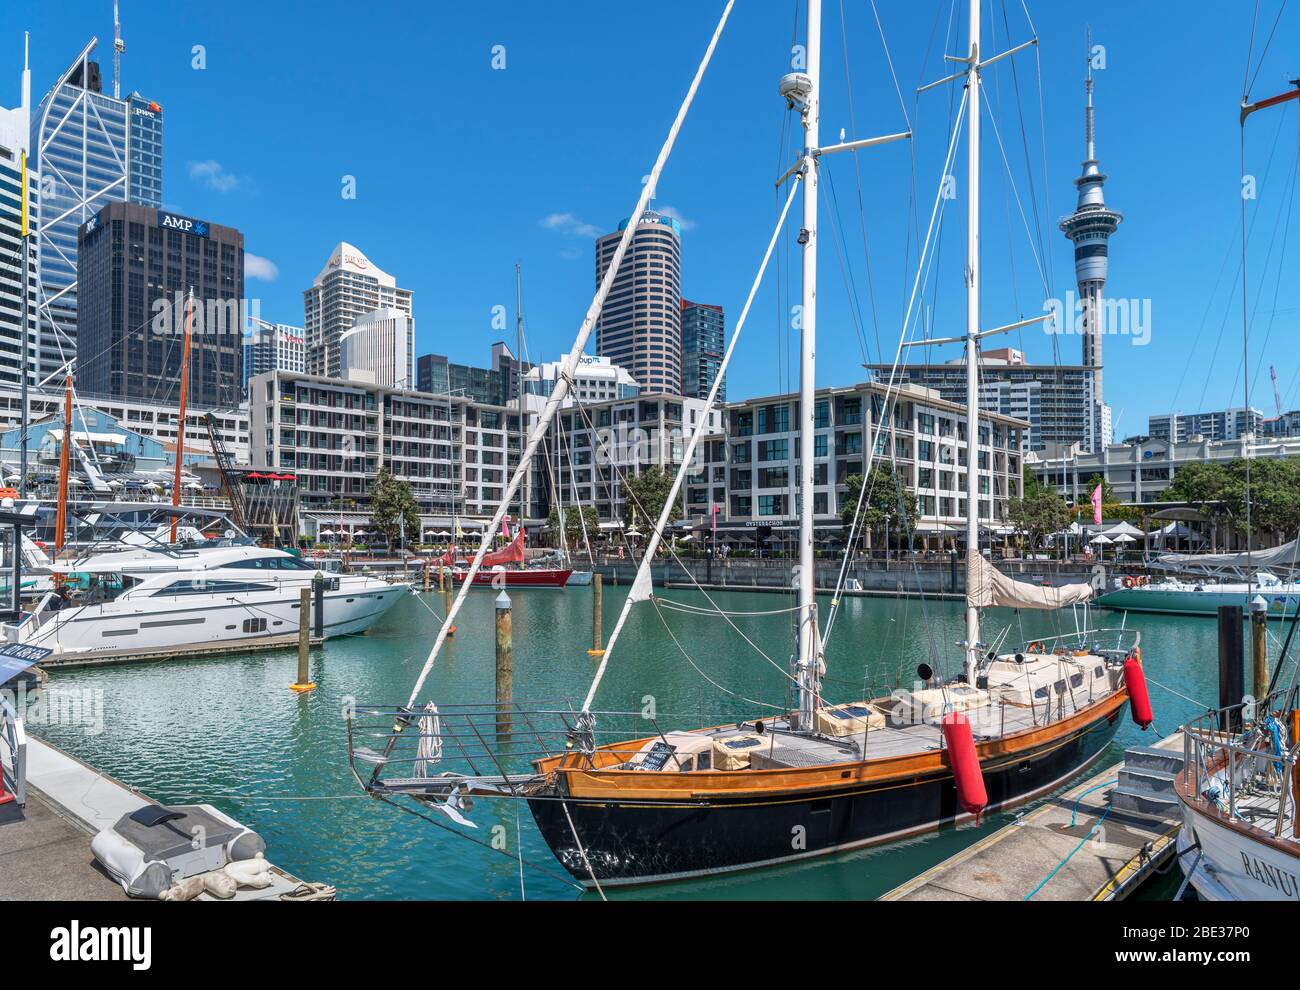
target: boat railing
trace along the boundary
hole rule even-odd
[[[1069,650],[1085,648],[1106,656],[1114,656],[1130,653],[1140,647],[1142,633],[1134,627],[1111,627],[1087,628],[1053,635],[1028,638],[1025,643],[1041,644],[1043,648],[1042,652],[1052,652],[1058,648]],[[1114,637],[1113,645],[1106,645],[1108,637]]]
[[[1300,797],[1300,738],[1288,740],[1288,730],[1281,713],[1286,712],[1290,691],[1279,691],[1258,702],[1248,698],[1239,704],[1208,712],[1188,722],[1184,728],[1184,773],[1189,799],[1218,810],[1236,823],[1282,838],[1290,821],[1292,837],[1300,838],[1300,821],[1295,806]]]
[[[0,755],[0,774],[3,778],[4,787],[0,790],[6,790],[14,795],[15,802],[20,808],[26,805],[26,780],[27,742],[23,719],[7,696],[0,692],[0,740],[4,745],[6,752]]]
[[[633,759],[649,740],[661,739],[670,750],[667,735],[679,726],[698,723],[698,717],[645,710],[580,712],[566,699],[527,702],[503,701],[409,709],[401,706],[356,705],[346,712],[349,760],[355,777],[370,793],[446,794],[459,785],[474,786],[516,797],[543,779],[536,768],[537,762],[568,755],[577,766],[608,769]],[[619,741],[636,741],[625,748],[615,748]]]

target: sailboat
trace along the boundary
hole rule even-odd
[[[1105,751],[1129,698],[1127,685],[1142,678],[1137,634],[1110,631],[1084,630],[999,653],[981,641],[981,616],[987,607],[1066,608],[1089,600],[1091,586],[1038,587],[1010,580],[983,558],[978,544],[979,458],[967,458],[967,595],[960,672],[947,679],[921,664],[916,690],[832,704],[821,693],[836,597],[824,619],[815,595],[813,514],[819,162],[824,156],[910,138],[910,132],[823,146],[819,136],[821,0],[806,0],[806,69],[783,77],[779,91],[803,128],[803,152],[785,177],[790,190],[701,416],[582,705],[527,709],[517,703],[450,705],[424,701],[421,692],[464,591],[457,597],[406,706],[357,706],[348,724],[351,766],[369,795],[391,801],[405,796],[458,821],[477,798],[526,800],[544,841],[578,884],[594,888],[668,881],[786,863],[884,842],[969,821],[1057,788]],[[592,707],[631,609],[655,596],[649,570],[753,301],[792,204],[802,189],[802,327],[799,399],[799,559],[797,604],[791,612],[798,641],[787,671],[792,705],[702,728],[672,729],[640,712],[601,711]],[[980,438],[977,369],[979,294],[979,127],[981,70],[1010,52],[987,59],[980,48],[980,1],[969,0],[969,49],[952,81],[964,81],[969,146],[966,335],[968,398],[967,438],[973,446]],[[733,5],[729,2],[632,215],[643,211]],[[631,237],[629,224],[569,356],[575,365]],[[563,378],[530,437],[530,456],[563,394]],[[853,643],[840,655],[861,653]]]

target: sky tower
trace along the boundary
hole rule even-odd
[[[1082,364],[1093,367],[1094,451],[1108,441],[1109,427],[1104,423],[1103,364],[1104,309],[1101,304],[1108,270],[1108,240],[1123,219],[1122,214],[1107,207],[1104,201],[1103,188],[1107,176],[1100,171],[1095,149],[1095,123],[1093,101],[1092,48],[1089,34],[1087,60],[1085,127],[1086,157],[1082,164],[1083,172],[1074,182],[1079,191],[1076,211],[1060,222],[1060,229],[1074,244],[1075,267],[1079,298],[1082,305]]]

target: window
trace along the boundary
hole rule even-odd
[[[220,565],[221,568],[245,569],[309,571],[317,569],[297,557],[287,556],[285,557],[265,557],[246,560],[239,560]]]
[[[190,595],[227,595],[276,590],[272,585],[247,582],[212,580],[197,578],[177,581],[155,592],[152,597]]]

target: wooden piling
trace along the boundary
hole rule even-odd
[[[594,572],[592,582],[593,604],[592,647],[588,652],[590,656],[603,656],[605,652],[603,648],[603,627],[602,608],[603,590],[601,573]]]
[[[510,599],[503,589],[495,601],[496,631],[496,693],[497,711],[496,730],[498,734],[508,734],[511,730],[510,708],[512,701],[513,652],[512,639],[512,612]]]
[[[311,638],[311,615],[312,589],[304,586],[300,591],[297,677],[295,683],[290,686],[293,691],[301,693],[313,690],[316,685],[309,680],[309,653]]]
[[[427,562],[423,569],[423,591],[426,595],[430,590],[430,568]]]
[[[1227,732],[1240,732],[1242,727],[1242,703],[1244,690],[1243,651],[1243,609],[1238,605],[1223,605],[1218,607],[1218,633],[1220,730]]]
[[[1269,678],[1267,655],[1267,605],[1262,597],[1251,603],[1251,622],[1253,673],[1253,693],[1256,701],[1262,701],[1268,692]]]
[[[448,580],[443,583],[443,592],[444,614],[448,616],[452,613],[453,595],[451,585],[451,581]],[[456,630],[454,624],[448,628],[448,637],[454,636]]]

